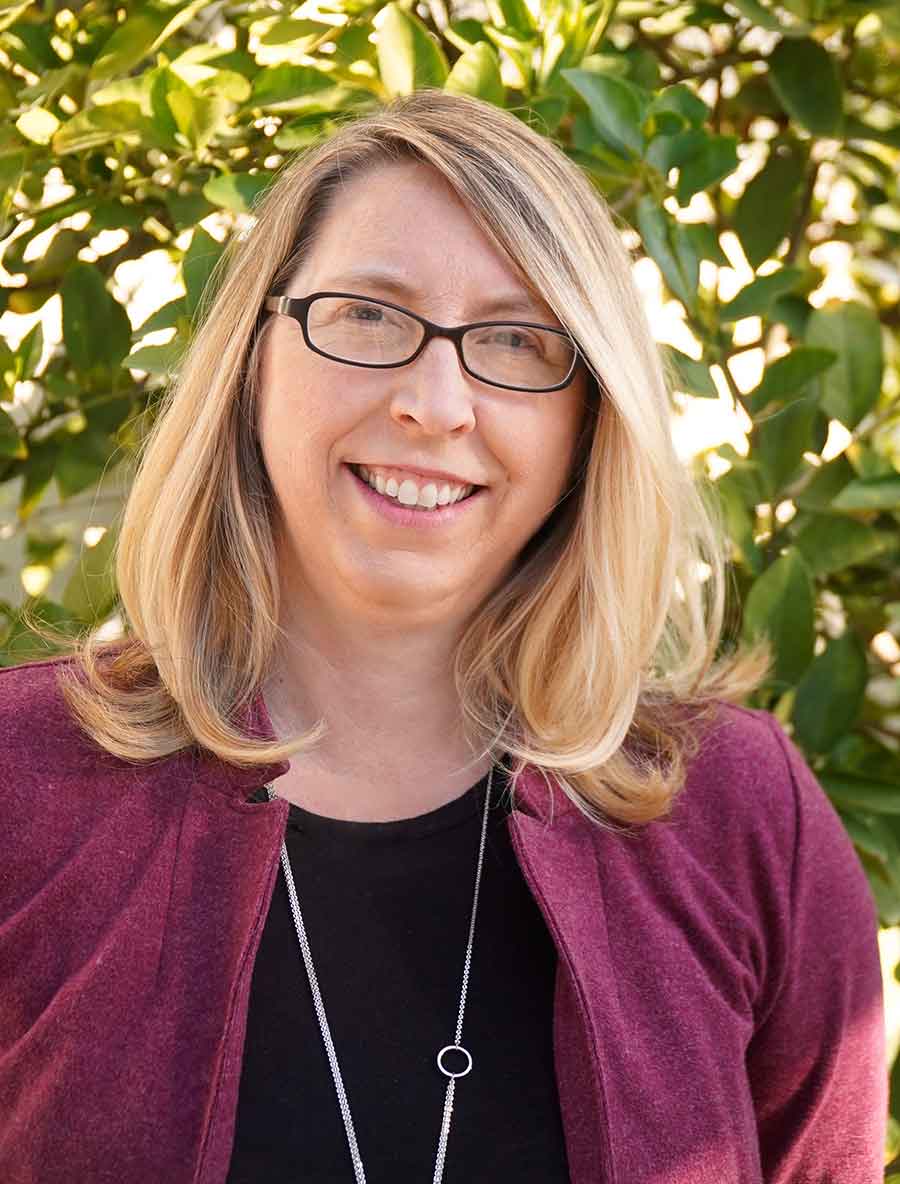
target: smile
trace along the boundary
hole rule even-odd
[[[436,505],[431,509],[417,505],[406,505],[386,493],[380,493],[374,488],[348,463],[341,467],[346,471],[354,486],[369,507],[386,520],[396,525],[416,528],[446,526],[454,523],[472,512],[473,508],[481,502],[487,493],[487,487],[474,487],[473,491],[455,502],[444,505]]]

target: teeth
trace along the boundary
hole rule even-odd
[[[353,465],[354,469],[369,485],[380,493],[394,498],[404,505],[428,510],[457,502],[469,494],[475,487],[471,485],[461,486],[452,486],[447,483],[440,485],[430,482],[420,487],[411,479],[406,479],[400,484],[392,477],[386,480],[379,474],[373,474],[362,465]]]

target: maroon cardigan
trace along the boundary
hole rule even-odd
[[[722,704],[671,815],[626,837],[597,827],[532,769],[521,779],[509,827],[516,856],[559,952],[554,1011],[555,1067],[573,1184],[869,1184],[882,1180],[888,1087],[876,913],[868,882],[839,818],[795,746],[770,714]],[[3,764],[0,840],[0,1181],[9,1184],[224,1184],[231,1151],[251,974],[276,877],[288,802],[248,804],[246,796],[289,769],[288,761],[241,771],[191,747],[149,766],[131,765],[100,749],[76,728],[54,683],[58,658],[0,670],[0,748]],[[261,694],[241,721],[251,734],[275,738]]]

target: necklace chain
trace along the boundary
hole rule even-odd
[[[494,770],[492,765],[487,783],[471,915],[458,1014],[453,1044],[445,1046],[437,1055],[438,1068],[448,1079],[432,1184],[441,1184],[454,1099],[456,1078],[464,1076],[472,1069],[472,1056],[461,1044],[464,1013],[471,962],[475,925],[485,845],[492,779]],[[348,1102],[314,966],[297,895],[286,843],[283,838],[280,857],[289,896],[290,905],[313,998],[314,1006],[328,1058],[347,1137],[352,1163],[357,1184],[366,1184],[366,1178]],[[451,1051],[464,1054],[467,1059],[467,1068],[454,1074],[441,1063],[444,1054]],[[269,783],[265,788],[270,801],[277,796]]]

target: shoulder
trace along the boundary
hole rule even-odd
[[[742,896],[766,901],[772,918],[813,916],[813,897],[823,924],[830,909],[842,911],[868,932],[876,926],[875,902],[867,878],[842,820],[800,748],[770,712],[722,703],[689,767],[685,784],[674,805],[669,824],[678,841],[691,848],[690,855],[717,869],[722,882]]]
[[[40,827],[47,836],[53,833],[73,835],[81,826],[90,827],[92,818],[107,809],[111,801],[134,776],[135,769],[96,742],[81,725],[69,706],[59,681],[62,669],[76,662],[72,656],[64,655],[0,669],[0,808],[4,817],[3,848],[24,838],[29,826]]]
[[[53,772],[70,774],[103,757],[103,752],[83,731],[70,711],[59,683],[60,671],[74,661],[68,656],[57,657],[0,668],[0,758],[7,774],[11,771],[28,775]]]
[[[628,841],[634,856],[657,877],[680,878],[694,890],[698,878],[706,877],[733,901],[757,912],[760,907],[771,913],[789,912],[798,874],[810,849],[822,848],[823,874],[832,874],[836,882],[854,881],[857,892],[864,874],[840,818],[797,745],[771,713],[718,701],[713,712],[697,726],[698,747],[687,765],[685,779],[668,815],[644,826]]]
[[[799,803],[801,766],[808,793],[808,782],[815,779],[803,755],[775,717],[769,712],[719,701],[711,719],[700,730],[698,751],[688,765],[684,785],[676,801],[672,817],[704,830],[709,829],[727,839],[739,834],[746,835],[759,825],[789,844],[793,844]]]

